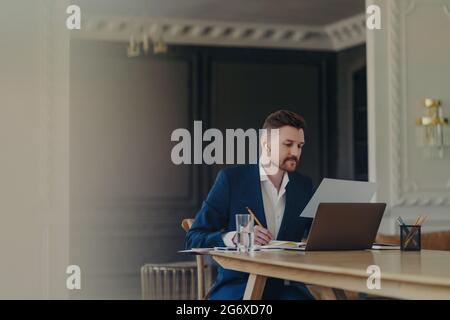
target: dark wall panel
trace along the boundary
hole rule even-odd
[[[328,157],[330,150],[327,145],[328,131],[333,125],[327,117],[329,109],[334,108],[332,96],[335,94],[329,86],[334,66],[332,56],[321,53],[295,53],[287,51],[241,50],[221,49],[223,50],[212,50],[210,54],[210,84],[211,88],[210,107],[211,127],[219,128],[223,133],[227,128],[232,129],[241,128],[246,129],[251,128],[260,129],[267,114],[280,109],[288,109],[298,113],[304,117],[308,125],[305,135],[306,144],[303,150],[299,171],[311,177],[316,185],[328,174]],[[212,171],[212,179],[216,176],[218,170],[226,165],[215,165]]]
[[[355,94],[360,94],[365,95],[367,91],[367,87],[359,88],[354,88],[354,74],[366,66],[366,45],[362,45],[347,49],[337,53],[337,75],[336,79],[337,87],[337,108],[338,112],[336,115],[338,127],[337,130],[337,144],[339,147],[337,151],[336,177],[343,179],[352,179],[356,178],[354,174],[355,160],[354,139],[354,108],[355,110],[354,100]],[[355,89],[359,91],[363,90],[365,92],[355,92]]]
[[[175,142],[170,141],[171,132],[178,128],[187,128],[192,132],[193,120],[203,120],[204,130],[211,127],[221,129],[259,129],[268,114],[280,108],[290,109],[304,116],[309,126],[306,132],[306,142],[299,170],[312,177],[316,186],[324,176],[333,176],[331,164],[335,161],[336,146],[333,141],[335,126],[335,53],[256,49],[195,47],[171,47],[166,55],[152,55],[129,59],[123,44],[73,40],[71,44],[70,185],[71,190],[70,219],[70,262],[80,265],[85,279],[83,292],[74,293],[74,297],[139,298],[139,267],[145,263],[189,259],[177,253],[184,245],[184,232],[179,225],[183,218],[194,217],[221,166],[193,165],[173,165],[170,156]]]

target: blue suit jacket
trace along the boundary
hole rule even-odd
[[[245,207],[250,207],[261,223],[266,227],[266,223],[258,165],[244,165],[225,169],[219,172],[214,184],[195,219],[193,224],[186,236],[185,249],[223,246],[222,233],[235,230],[235,215],[247,212]],[[289,176],[289,182],[286,187],[286,206],[279,232],[277,236],[278,240],[301,241],[311,226],[312,219],[300,217],[300,214],[312,196],[313,192],[313,185],[311,179],[296,172],[291,172]],[[242,299],[248,278],[248,273],[237,272],[219,267],[217,278],[210,293],[210,299]],[[282,280],[268,278],[264,292],[278,290],[283,284]]]

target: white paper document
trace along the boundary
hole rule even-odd
[[[400,246],[396,245],[387,245],[373,244],[372,249],[373,250],[400,250]]]
[[[205,254],[215,249],[213,248],[191,248],[193,249],[183,250],[177,251],[180,253],[188,253],[201,254]]]
[[[300,215],[301,217],[314,218],[318,207],[320,203],[367,203],[371,201],[376,191],[376,183],[356,181],[347,180],[343,180],[324,178],[311,199],[303,211]]]

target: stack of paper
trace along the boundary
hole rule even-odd
[[[259,250],[263,250],[267,249],[274,250],[272,249],[285,250],[303,250],[306,244],[305,242],[292,242],[288,241],[272,240],[267,245],[261,246],[255,245],[254,250],[258,251]],[[211,251],[237,251],[237,247],[216,247],[212,248],[195,248],[188,250],[182,250],[177,252],[184,253],[205,254]]]

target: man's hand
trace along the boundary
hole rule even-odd
[[[258,225],[257,224],[254,228],[254,243],[257,245],[265,245],[269,243],[270,241],[274,239],[274,237],[272,233],[269,230],[262,227]]]

